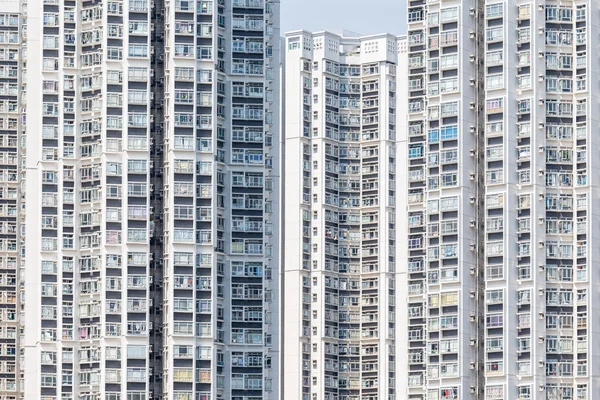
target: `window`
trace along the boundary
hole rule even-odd
[[[130,21],[129,24],[129,33],[131,34],[146,35],[148,32],[148,23],[144,21]]]
[[[146,393],[144,392],[127,392],[126,399],[124,400],[147,400]]]
[[[503,74],[492,74],[494,75],[490,75],[486,76],[486,89],[490,90],[502,88],[504,87],[504,78]]]
[[[133,358],[146,359],[147,355],[147,349],[145,345],[128,345],[127,348],[127,358]]]
[[[128,160],[128,173],[144,173],[148,172],[147,164],[147,160]]]
[[[503,325],[503,314],[489,314],[487,315],[486,316],[486,327],[489,328],[502,327]]]
[[[129,113],[128,116],[128,125],[132,127],[142,127],[146,128],[148,125],[148,115],[144,113]]]
[[[503,3],[496,3],[494,4],[487,4],[486,7],[486,16],[487,18],[491,18],[502,17],[503,15]]]
[[[56,375],[52,374],[41,374],[41,387],[56,387]]]
[[[440,80],[440,93],[447,93],[454,92],[458,91],[458,78],[453,77],[451,78],[444,78]]]
[[[148,57],[148,45],[146,44],[129,44],[129,51],[128,53],[129,57]],[[131,25],[132,23],[130,21],[130,28],[131,30]],[[137,23],[133,23],[136,24],[137,26]]]
[[[213,58],[212,51],[213,50],[212,46],[198,46],[197,51],[197,58],[199,59],[206,60],[210,60]]]
[[[494,304],[503,303],[504,299],[503,298],[504,293],[503,289],[496,289],[494,290],[487,290],[486,293],[486,303],[489,304]]]
[[[458,127],[456,126],[448,126],[440,128],[440,136],[441,140],[450,140],[457,139],[458,137]]]

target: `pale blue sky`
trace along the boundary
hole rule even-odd
[[[338,31],[345,29],[365,35],[370,34],[384,33],[401,34],[406,33],[406,22],[405,0],[281,0],[282,36],[286,31],[304,29],[312,31],[325,30],[323,29]]]

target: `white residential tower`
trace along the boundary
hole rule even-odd
[[[285,234],[283,317],[284,343],[284,396],[296,400],[321,400],[392,399],[397,397],[396,360],[396,277],[397,155],[397,82],[404,78],[397,73],[398,55],[398,38],[387,34],[362,37],[322,32],[297,31],[286,33],[285,89]]]

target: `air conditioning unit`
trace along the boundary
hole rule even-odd
[[[477,224],[476,220],[471,220],[470,222],[470,226],[471,228],[475,228],[477,225]]]
[[[471,54],[469,57],[469,61],[472,63],[476,62],[477,59],[475,55]]]
[[[544,314],[543,312],[539,312],[538,316],[540,320],[543,320],[544,318]]]
[[[472,290],[473,291],[470,291],[469,295],[471,299],[475,299],[477,294],[476,291]]]
[[[477,367],[477,362],[473,361],[471,361],[469,365],[471,370],[475,370]]]
[[[474,31],[470,31],[469,35],[470,39],[476,39],[477,37],[477,33]]]
[[[474,126],[470,126],[469,130],[471,134],[472,133],[476,133],[477,131],[476,127]]]

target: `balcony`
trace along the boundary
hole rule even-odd
[[[486,172],[486,184],[490,185],[497,184],[503,184],[504,182],[504,170],[502,169],[493,169],[495,170],[490,170]]]
[[[423,386],[425,381],[423,373],[410,373],[408,377],[408,387],[419,387]]]
[[[409,8],[408,11],[408,23],[415,23],[424,21],[425,17],[425,12],[423,8],[421,7],[417,7],[413,8]]]
[[[504,368],[503,361],[487,361],[485,367],[485,372],[486,376],[504,375]]]
[[[488,146],[486,150],[486,160],[489,161],[493,161],[502,160],[504,157],[504,148],[502,144],[498,145]]]
[[[413,31],[408,33],[408,45],[411,46],[417,46],[425,44],[425,40],[426,36],[423,31]]]
[[[442,32],[440,35],[440,45],[443,46],[453,46],[457,44],[458,42],[458,31],[445,31],[447,32]]]
[[[546,41],[546,45],[561,46],[572,46],[573,42],[573,32],[569,30],[561,30],[549,29],[545,31]]]

